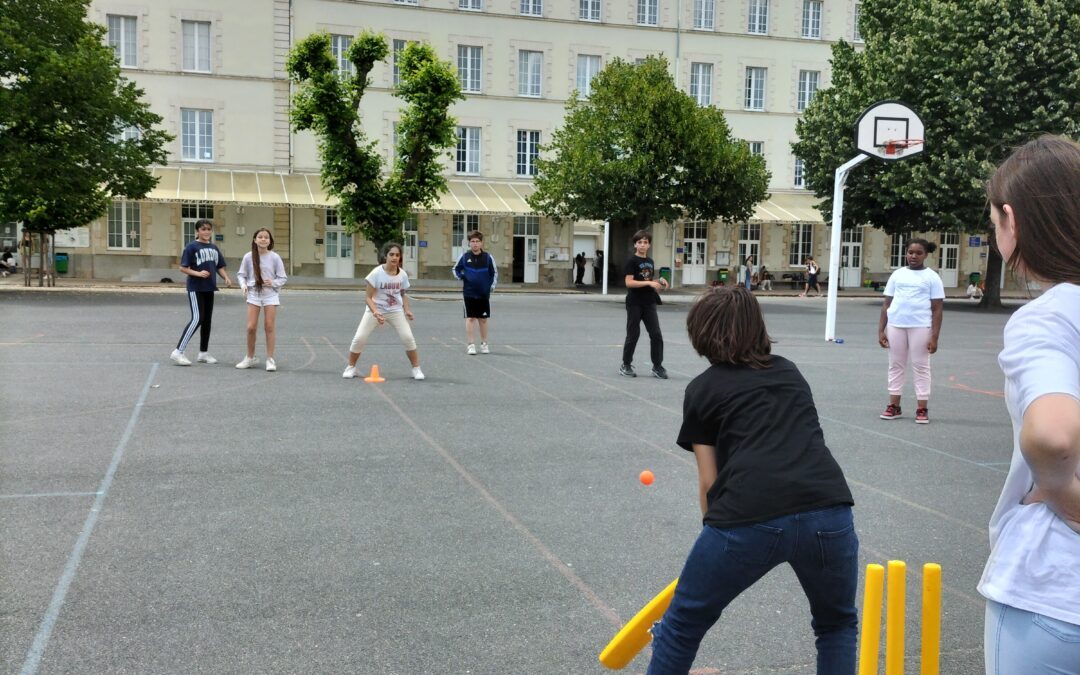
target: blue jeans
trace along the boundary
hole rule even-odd
[[[662,619],[653,626],[653,652],[648,675],[684,674],[689,672],[702,639],[731,601],[779,564],[786,562],[792,567],[809,601],[812,615],[811,625],[816,637],[818,673],[830,675],[852,675],[856,672],[857,610],[855,605],[858,574],[858,542],[850,506],[840,506],[780,517],[763,523],[733,528],[704,527],[688,556],[671,604]]]
[[[986,605],[984,635],[985,671],[987,675],[1051,675],[1073,675],[1080,671],[1080,626],[988,600]]]

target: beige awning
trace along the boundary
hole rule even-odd
[[[597,236],[603,234],[603,229],[604,221],[600,220],[578,220],[573,223],[574,234],[584,236]]]
[[[154,167],[151,172],[160,179],[157,186],[145,197],[145,201],[166,202],[187,202],[230,205],[249,205],[333,208],[339,203],[337,199],[327,195],[317,174],[298,173],[286,174],[271,172],[177,167]],[[443,213],[500,214],[525,215],[535,213],[525,200],[535,189],[531,183],[497,182],[477,180],[448,180],[448,190],[441,195],[429,212]]]
[[[821,224],[825,222],[822,215],[814,206],[818,199],[810,193],[773,193],[769,199],[755,205],[751,222],[780,223],[814,223]]]

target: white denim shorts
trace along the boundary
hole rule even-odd
[[[273,306],[280,306],[279,292],[269,287],[264,287],[261,291],[254,288],[245,291],[247,304],[260,307]]]

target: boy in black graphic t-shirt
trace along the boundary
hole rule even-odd
[[[224,280],[227,286],[231,286],[231,279],[225,269],[225,259],[216,245],[211,242],[214,226],[210,220],[200,219],[196,224],[196,240],[186,246],[181,256],[180,269],[187,277],[188,301],[191,317],[170,357],[177,366],[189,366],[192,362],[183,354],[196,329],[200,328],[200,346],[197,358],[200,363],[214,364],[218,361],[208,353],[208,349],[218,274]]]
[[[662,367],[663,355],[663,341],[656,309],[659,296],[657,292],[667,288],[667,280],[657,277],[653,260],[646,256],[651,245],[651,234],[641,229],[633,235],[635,254],[628,259],[624,268],[625,284],[628,289],[626,299],[627,320],[622,362],[619,373],[628,377],[637,377],[632,365],[634,353],[640,334],[640,324],[644,321],[650,340],[650,351],[653,375],[658,378],[667,379],[667,371]]]

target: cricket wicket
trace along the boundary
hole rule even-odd
[[[883,591],[885,579],[885,568],[878,564],[869,564],[867,568],[865,585],[859,655],[858,675],[877,675],[878,670]],[[941,567],[933,562],[923,565],[923,577],[921,623],[921,675],[939,675],[940,658],[941,602]],[[888,600],[886,608],[886,638],[885,675],[904,675],[904,648],[906,581],[906,564],[902,561],[888,561]]]

